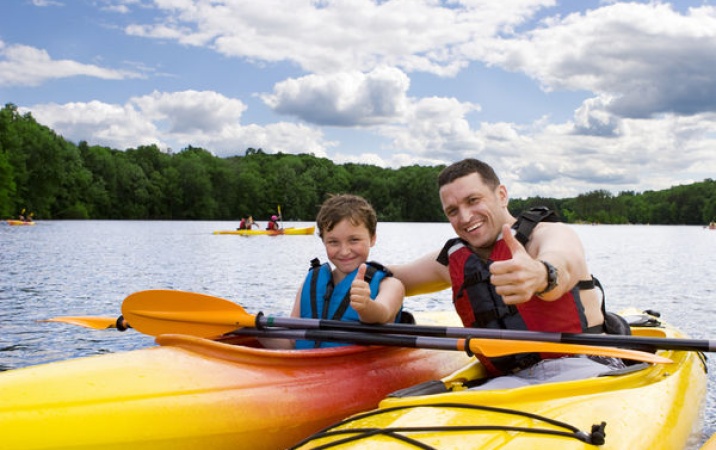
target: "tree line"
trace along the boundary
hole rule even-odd
[[[16,217],[22,210],[34,213],[35,219],[234,220],[250,215],[260,221],[277,212],[279,205],[284,220],[313,220],[321,203],[328,194],[348,192],[363,196],[373,204],[381,221],[419,222],[437,222],[445,220],[437,193],[437,176],[444,166],[410,166],[392,169],[363,164],[335,164],[328,159],[306,154],[268,154],[260,149],[247,148],[242,156],[218,158],[205,149],[190,146],[177,153],[164,153],[155,145],[120,150],[90,144],[84,141],[75,144],[66,140],[47,127],[37,123],[30,113],[20,114],[14,104],[7,104],[0,112],[0,218]],[[525,199],[512,199],[509,206],[513,215],[534,205],[545,205],[555,210],[567,222],[679,224],[704,224],[716,219],[716,181],[708,179],[701,182],[660,191],[610,193],[600,190],[565,199],[533,197]]]

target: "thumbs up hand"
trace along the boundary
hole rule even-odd
[[[364,263],[359,266],[358,271],[351,285],[350,294],[351,307],[360,313],[368,308],[369,303],[373,301],[370,298],[370,285],[364,280],[367,267],[365,263]]]
[[[503,225],[502,236],[512,255],[512,259],[501,261],[495,261],[490,265],[491,282],[495,287],[497,293],[501,295],[506,304],[517,304],[527,302],[546,282],[546,269],[540,261],[531,257],[525,248],[513,235],[509,225]]]

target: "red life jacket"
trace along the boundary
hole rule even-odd
[[[582,282],[558,299],[553,301],[545,301],[534,295],[528,302],[517,305],[506,305],[491,283],[489,268],[493,261],[508,260],[513,256],[502,238],[497,241],[487,262],[482,259],[468,247],[466,243],[458,238],[448,240],[437,261],[448,265],[452,284],[454,306],[465,327],[471,327],[528,330],[550,332],[578,333],[589,332],[583,306],[579,296],[579,288],[584,289],[587,282]],[[490,359],[478,355],[490,373],[496,375],[512,372],[529,366],[545,358],[563,356],[551,354],[522,354]],[[524,245],[537,223],[557,219],[551,212],[541,209],[529,211],[519,217],[513,228],[517,230],[516,236]]]

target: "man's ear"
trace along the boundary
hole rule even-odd
[[[500,201],[500,205],[504,207],[507,207],[509,202],[509,197],[506,186],[502,184],[498,186],[497,191],[498,189],[497,194]]]

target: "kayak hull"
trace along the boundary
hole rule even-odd
[[[214,231],[213,234],[222,235],[240,235],[244,236],[265,235],[277,236],[278,235],[313,235],[315,231],[315,225],[310,227],[295,228],[293,227],[276,230],[262,230],[258,229],[240,230],[226,230]]]
[[[182,335],[163,335],[156,338],[160,346],[127,352],[83,358],[13,370],[0,374],[0,433],[4,450],[65,449],[284,449],[342,417],[375,407],[391,391],[447,375],[466,363],[468,356],[461,353],[390,347],[366,347],[356,346],[310,350],[270,350]]]
[[[406,439],[414,439],[429,448],[444,450],[487,449],[520,449],[547,448],[551,450],[570,449],[659,449],[670,450],[692,448],[698,439],[707,382],[703,355],[696,352],[674,351],[659,351],[661,355],[673,360],[672,364],[633,366],[632,373],[501,390],[465,390],[462,381],[485,375],[483,367],[476,362],[443,380],[453,391],[436,394],[386,398],[377,410],[356,416],[328,429],[326,433],[342,433],[326,437],[319,432],[298,449],[307,449],[345,439],[354,439],[343,444],[326,447],[333,449],[413,449],[418,447],[387,433],[392,429],[408,427],[425,429],[398,433]],[[590,435],[593,426],[606,422],[604,444],[598,447],[574,438],[538,432],[540,428],[570,435],[574,432],[537,418],[514,414],[514,410],[566,423]],[[684,337],[672,328],[634,328],[634,334],[667,337]],[[486,411],[482,407],[504,408],[509,411]]]

